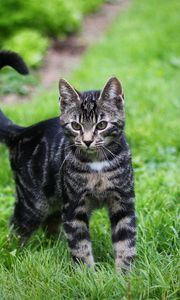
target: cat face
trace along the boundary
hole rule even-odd
[[[100,148],[106,147],[119,137],[124,127],[124,102],[121,84],[117,78],[114,77],[109,79],[102,91],[91,91],[80,93],[73,88],[68,82],[61,78],[59,85],[60,93],[60,105],[62,114],[60,120],[66,135],[75,146],[88,153],[95,152]]]

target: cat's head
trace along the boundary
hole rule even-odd
[[[108,147],[114,140],[119,139],[124,127],[125,116],[124,115],[124,98],[120,81],[116,78],[112,76],[108,81],[102,91],[89,91],[81,93],[74,89],[65,79],[60,79],[59,86],[60,96],[61,118],[60,116],[61,123],[64,128],[64,132],[74,145],[85,151],[90,152],[96,151],[100,147]]]

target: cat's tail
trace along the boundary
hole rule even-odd
[[[15,69],[15,70],[21,74],[26,75],[30,72],[29,71],[28,68],[26,64],[23,60],[20,55],[15,52],[11,51],[4,50],[0,51],[0,69],[4,67],[5,66],[10,66]]]
[[[0,143],[4,143],[8,146],[10,146],[13,142],[18,134],[22,128],[22,127],[15,124],[3,114],[3,113],[0,109]]]
[[[22,128],[22,127],[19,126],[14,124],[11,120],[6,117],[0,109],[0,143],[4,143],[8,146],[10,146],[16,138],[16,137]],[[16,53],[17,52],[2,50],[4,51],[0,51],[0,69],[6,66],[10,66],[15,69],[15,70],[21,74],[26,75],[29,73],[28,67],[27,66],[21,57],[21,56]]]

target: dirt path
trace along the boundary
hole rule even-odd
[[[85,18],[83,23],[82,30],[79,34],[68,38],[63,42],[59,41],[55,41],[53,47],[49,51],[47,57],[46,57],[44,66],[41,71],[41,79],[42,85],[46,88],[51,86],[53,82],[57,81],[59,77],[66,77],[80,64],[82,56],[88,47],[89,46],[94,44],[99,41],[114,19],[119,12],[121,10],[126,7],[129,1],[125,0],[117,0],[115,1],[110,1],[102,6],[102,8],[96,13]]]
[[[83,55],[90,45],[92,45],[99,41],[103,36],[105,32],[110,26],[115,17],[117,16],[120,11],[127,7],[129,0],[110,0],[106,3],[105,3],[97,13],[85,17],[82,27],[82,29],[80,33],[67,38],[63,41],[58,40],[54,41],[52,46],[49,50],[45,58],[43,67],[39,70],[40,76],[40,82],[39,86],[46,88],[50,88],[53,83],[57,82],[60,77],[67,77],[80,63]],[[10,104],[14,102],[21,102],[31,98],[34,94],[38,92],[38,87],[29,87],[29,94],[25,96],[21,96],[14,94],[10,94],[2,97],[1,101],[7,103],[5,104]]]

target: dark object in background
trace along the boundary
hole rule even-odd
[[[4,67],[5,66],[9,66],[13,68],[18,72],[21,74],[25,75],[29,74],[29,71],[27,66],[20,55],[15,52],[5,50],[1,50],[3,51],[0,51],[0,69]]]

